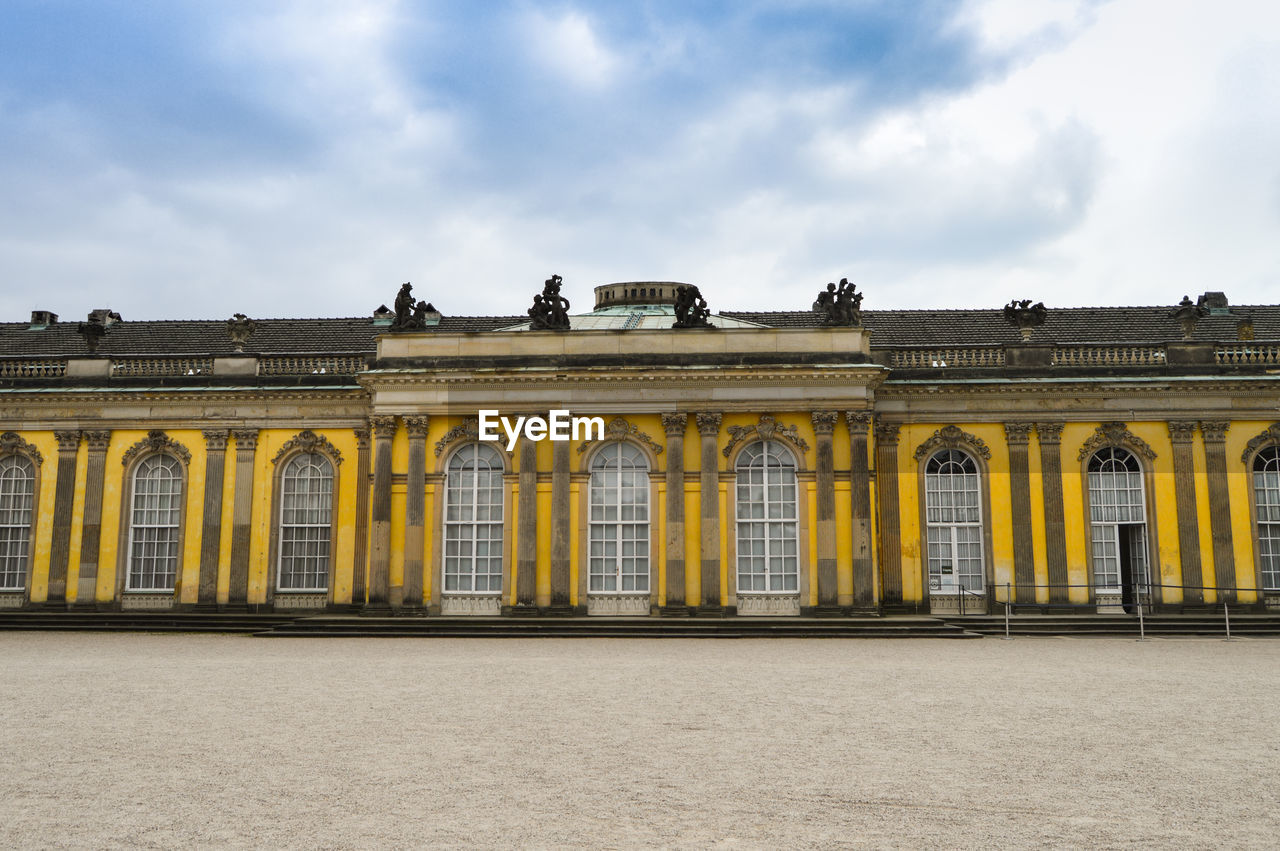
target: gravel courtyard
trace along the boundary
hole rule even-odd
[[[239,636],[0,633],[0,720],[5,731],[0,776],[0,847],[169,847],[189,845],[365,848],[398,845],[636,847],[936,846],[1275,847],[1280,823],[1280,641],[1207,639],[829,640],[736,640],[263,639]]]

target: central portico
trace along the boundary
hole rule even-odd
[[[595,311],[569,317],[569,330],[531,330],[527,323],[492,331],[455,333],[432,329],[384,334],[377,339],[377,359],[359,380],[371,397],[374,430],[370,605],[447,614],[582,613],[608,615],[777,614],[875,607],[866,434],[876,389],[888,370],[871,362],[866,331],[858,327],[777,328],[710,314],[708,327],[673,329],[677,283],[640,282],[597,287]],[[479,441],[476,416],[484,409],[509,417],[547,414],[551,407],[605,420],[605,439],[555,441],[520,438],[510,453],[504,441]],[[855,530],[848,543],[855,568],[851,587],[842,587],[837,572],[838,526]],[[843,411],[852,438],[837,470],[832,438]],[[836,523],[837,502],[853,522]]]

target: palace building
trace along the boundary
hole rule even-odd
[[[395,612],[426,617],[556,614],[644,617],[986,612],[1011,599],[1021,611],[1116,611],[1139,604],[1174,612],[1222,602],[1280,607],[1280,305],[1232,306],[1221,292],[1150,308],[1055,308],[1016,301],[1000,310],[865,310],[851,285],[829,286],[812,306],[777,312],[717,311],[696,288],[664,281],[596,286],[594,310],[572,314],[553,277],[527,312],[508,316],[445,316],[402,289],[393,307],[364,318],[138,322],[100,309],[82,323],[41,311],[0,327],[0,608]],[[604,420],[604,433],[567,440],[480,440],[481,409],[514,419],[561,410]]]

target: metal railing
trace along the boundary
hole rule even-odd
[[[1186,601],[1186,591],[1198,592],[1202,600],[1206,591],[1213,591],[1218,600],[1211,607],[1221,606],[1226,640],[1231,640],[1230,608],[1240,590],[1249,590],[1262,595],[1260,590],[1218,586],[1184,585],[1136,580],[1129,586],[1106,586],[1100,590],[1097,585],[1076,584],[1007,583],[993,586],[992,602],[1003,605],[1005,639],[1011,638],[1010,621],[1012,610],[1019,605],[1027,606],[1097,610],[1102,607],[1119,606],[1124,614],[1135,615],[1140,640],[1145,640],[1147,613],[1153,613],[1153,592],[1159,591],[1162,601],[1166,590],[1176,590],[1182,593],[1184,605],[1211,605]],[[1082,603],[1070,601],[1070,592],[1076,589],[1088,590],[1090,600]],[[1050,592],[1046,603],[1040,603],[1036,592],[1043,588]],[[1053,590],[1066,591],[1062,599],[1054,599]],[[1099,596],[1110,598],[1118,595],[1120,600],[1100,602]],[[1029,592],[1032,599],[1020,601],[1016,599]],[[1004,597],[1000,600],[999,589],[1003,589]]]

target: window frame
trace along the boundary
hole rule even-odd
[[[1247,476],[1246,488],[1248,492],[1251,530],[1250,541],[1253,550],[1255,593],[1258,604],[1263,606],[1267,605],[1267,600],[1280,598],[1280,586],[1272,589],[1267,588],[1264,580],[1259,519],[1260,515],[1254,479],[1255,473],[1254,467],[1260,454],[1273,449],[1280,455],[1280,441],[1267,440],[1254,447],[1249,448],[1244,455],[1244,470]],[[1237,593],[1248,590],[1241,587]]]
[[[509,473],[508,460],[504,453],[490,444],[476,440],[462,440],[450,448],[440,464],[438,490],[436,527],[439,532],[438,561],[433,557],[432,604],[439,605],[440,597],[496,597],[504,600],[510,585],[510,531],[509,526],[511,510],[508,477]],[[498,505],[501,511],[500,519],[484,521],[484,525],[497,526],[501,534],[499,548],[500,570],[495,574],[500,578],[499,589],[475,590],[475,570],[476,552],[471,553],[471,590],[450,590],[446,588],[449,534],[450,525],[460,526],[464,523],[473,529],[481,521],[452,521],[448,520],[449,480],[451,466],[460,455],[469,449],[474,453],[478,448],[490,451],[497,460],[496,472],[499,478],[497,489],[502,497]],[[472,505],[476,505],[473,494]]]
[[[23,595],[23,603],[30,602],[34,557],[41,514],[40,509],[40,494],[42,457],[37,449],[16,433],[6,432],[4,436],[6,439],[4,447],[0,449],[0,459],[15,457],[22,459],[30,465],[32,478],[30,515],[28,519],[27,550],[25,562],[22,571],[22,587],[0,588],[0,595]]]
[[[189,463],[177,449],[186,449],[166,436],[163,443],[136,454],[127,464],[122,487],[120,519],[120,542],[116,557],[116,602],[121,602],[125,596],[154,596],[171,595],[175,602],[179,599],[185,566],[185,539],[189,478]],[[167,456],[176,463],[180,482],[177,497],[177,517],[175,546],[177,557],[175,568],[174,587],[170,590],[129,588],[133,560],[132,551],[134,524],[133,517],[137,478],[143,464],[159,456]]]
[[[1149,604],[1154,606],[1163,605],[1163,588],[1159,560],[1157,519],[1158,515],[1154,484],[1156,459],[1146,457],[1143,448],[1126,440],[1108,440],[1098,445],[1091,446],[1085,455],[1079,459],[1080,490],[1083,509],[1082,519],[1083,545],[1085,556],[1086,581],[1088,588],[1088,605],[1097,605],[1098,588],[1093,553],[1093,530],[1091,489],[1089,485],[1089,464],[1098,453],[1107,449],[1122,449],[1132,455],[1140,467],[1143,485],[1145,537],[1148,574],[1151,584]]]
[[[277,606],[277,598],[286,599],[324,594],[327,606],[335,603],[337,557],[339,548],[339,536],[338,513],[341,502],[341,458],[331,443],[319,432],[304,430],[291,438],[273,459],[271,512],[268,519],[269,535],[268,559],[264,584],[264,604]],[[295,458],[305,454],[320,455],[328,461],[332,472],[327,587],[323,589],[299,589],[281,590],[279,586],[282,543],[281,539],[283,508],[284,474]],[[312,439],[301,440],[305,436]]]
[[[585,510],[582,515],[587,544],[582,550],[585,572],[586,584],[585,596],[617,597],[622,596],[654,596],[657,585],[655,571],[657,559],[654,536],[654,511],[653,462],[649,452],[638,442],[623,439],[604,441],[593,450],[583,465],[587,478],[585,493]],[[597,487],[595,483],[596,464],[604,453],[616,448],[620,451],[625,446],[634,452],[644,464],[644,484],[634,489],[644,494],[645,505],[644,536],[633,541],[643,540],[646,546],[645,563],[646,588],[626,590],[620,586],[612,591],[606,590],[592,591],[590,585],[592,564],[591,545],[593,527],[613,525],[616,529],[615,541],[620,545],[614,557],[619,567],[623,558],[621,532],[624,525],[639,526],[641,522],[621,520],[621,510],[617,519],[596,521],[592,517],[593,498]],[[622,509],[623,503],[619,501],[613,504]],[[614,490],[620,492],[621,483]]]
[[[802,456],[789,443],[776,436],[768,438],[756,438],[745,442],[731,458],[732,484],[728,508],[732,527],[731,533],[725,536],[732,542],[731,562],[732,569],[729,579],[731,605],[737,606],[738,597],[797,597],[802,608],[809,606],[808,578],[811,567],[806,546],[808,525],[805,510],[808,500],[809,482],[805,479]],[[751,447],[770,444],[774,445],[789,458],[795,492],[794,505],[794,517],[774,519],[768,517],[739,519],[739,507],[740,473],[747,468],[742,466],[744,456]],[[794,525],[795,552],[790,555],[795,559],[796,581],[794,589],[741,590],[741,562],[744,556],[739,547],[739,527],[743,523],[763,523],[767,529],[770,522]],[[765,585],[769,585],[772,574],[769,569],[770,562],[774,557],[787,558],[785,551],[776,557],[768,551],[771,539],[765,534]],[[767,513],[769,481],[766,471],[764,485],[766,489],[765,502]],[[787,575],[783,571],[783,585]],[[779,540],[786,542],[785,536]]]
[[[337,471],[337,466],[328,454],[316,447],[311,449],[292,452],[278,464],[278,484],[272,521],[276,545],[273,549],[272,567],[273,573],[273,593],[277,595],[306,594],[325,594],[332,599],[336,543]],[[325,586],[314,588],[283,587],[284,537],[285,488],[291,466],[304,456],[320,457],[327,465],[329,482],[329,507],[327,523],[304,524],[287,524],[294,528],[313,528],[326,529],[328,533],[326,564],[324,572]]]

